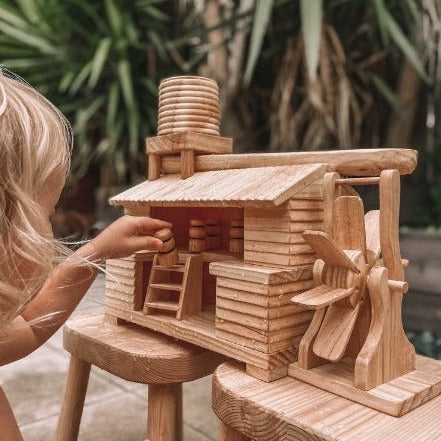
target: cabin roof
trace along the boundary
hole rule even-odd
[[[156,180],[143,182],[129,189],[110,199],[111,205],[122,205],[128,207],[135,207],[144,205],[165,206],[180,206],[184,205],[205,206],[278,206],[319,178],[327,171],[327,164],[310,164],[306,165],[280,166],[199,172],[186,179],[181,179],[180,175],[176,174],[164,176]]]

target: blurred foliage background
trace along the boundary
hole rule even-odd
[[[0,0],[0,64],[21,76],[55,103],[71,121],[75,136],[72,176],[53,220],[56,234],[64,237],[74,232],[87,233],[96,221],[96,194],[104,202],[112,185],[130,185],[144,178],[146,170],[145,137],[156,135],[157,113],[157,91],[160,79],[172,75],[195,74],[215,78],[221,87],[222,135],[234,137],[235,151],[283,151],[380,147],[419,147],[419,165],[416,174],[403,180],[406,197],[401,200],[409,224],[437,229],[441,226],[441,0],[44,0]],[[420,353],[440,357],[441,339],[434,332],[410,334]]]
[[[91,0],[0,0],[0,64],[20,75],[54,102],[71,120],[76,135],[73,166],[73,183],[92,175],[94,184],[105,186],[134,182],[145,174],[144,138],[156,133],[157,90],[160,79],[166,76],[193,73],[215,78],[221,86],[222,134],[235,137],[235,151],[284,151],[344,148],[420,146],[420,184],[430,199],[417,222],[439,226],[441,222],[441,193],[440,186],[441,94],[440,43],[441,0],[179,0]]]

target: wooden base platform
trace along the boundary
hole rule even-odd
[[[299,367],[294,363],[289,366],[288,372],[289,376],[332,393],[393,416],[400,417],[424,403],[441,394],[441,362],[429,359],[422,361],[421,357],[417,357],[416,369],[398,378],[367,391],[356,388],[353,384],[354,361],[350,359],[345,359],[337,363],[330,363],[307,370]]]
[[[399,418],[394,417],[330,393],[290,377],[284,378],[271,383],[265,383],[246,374],[244,368],[237,363],[224,363],[216,370],[213,378],[212,401],[213,410],[224,425],[255,441],[405,441],[409,440],[426,441],[434,441],[441,440],[441,421],[439,417],[441,406],[441,396],[437,397]],[[418,367],[425,372],[441,375],[441,362],[417,356]]]
[[[288,365],[297,360],[298,352],[298,346],[294,345],[290,348],[274,353],[265,353],[237,344],[223,340],[215,335],[215,316],[214,311],[204,311],[196,316],[191,316],[178,320],[166,314],[145,315],[139,311],[129,311],[107,304],[105,311],[107,315],[116,317],[162,333],[208,349],[246,363],[249,367],[248,372],[261,380],[269,382],[286,376],[288,372]]]

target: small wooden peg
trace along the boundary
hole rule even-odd
[[[244,236],[244,231],[243,227],[232,227],[234,226],[230,227],[229,234],[230,238],[243,238]]]
[[[200,253],[206,249],[206,237],[207,235],[204,221],[199,219],[190,219],[189,238],[189,252]]]
[[[199,219],[191,219],[190,222],[190,226],[202,227],[205,226],[205,222],[203,220]]]
[[[229,237],[229,251],[232,253],[243,253],[244,249],[244,228],[242,219],[235,219],[230,222]]]
[[[216,249],[220,248],[220,227],[217,220],[206,220],[205,226],[206,234],[207,234],[206,241],[206,248],[209,249]]]
[[[158,239],[159,239],[164,242],[169,240],[173,235],[171,229],[167,228],[163,228],[158,230],[152,236]]]
[[[176,246],[175,240],[173,236],[172,237],[168,239],[169,240],[163,242],[163,247],[161,251],[161,253],[167,253],[173,250]]]
[[[244,249],[244,243],[243,239],[241,239],[231,238],[229,242],[229,252],[238,254],[243,253]]]
[[[193,253],[199,253],[205,251],[206,247],[206,241],[204,237],[204,239],[194,238],[190,238],[189,241],[189,251]]]
[[[164,228],[156,231],[153,235],[156,238],[160,239],[163,243],[163,248],[158,254],[158,260],[160,265],[166,267],[170,267],[176,265],[179,259],[178,253],[176,249],[176,244],[173,235],[172,231],[168,228]]]
[[[194,162],[195,158],[194,151],[192,150],[183,150],[181,153],[181,178],[184,179],[191,177],[194,173]]]
[[[243,229],[244,223],[242,219],[233,219],[232,221],[231,219],[230,226],[233,227],[242,227]]]
[[[388,285],[391,291],[402,293],[407,293],[408,291],[408,283],[403,281],[393,280],[388,280]]]

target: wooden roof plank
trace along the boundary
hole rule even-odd
[[[183,204],[234,206],[259,206],[257,207],[279,205],[323,175],[328,167],[324,164],[309,164],[311,165],[279,166],[243,169],[221,170],[196,173],[183,181],[179,175],[168,175],[153,181],[146,181],[114,197],[109,201],[113,205],[133,206],[137,204],[146,204],[168,206]]]

